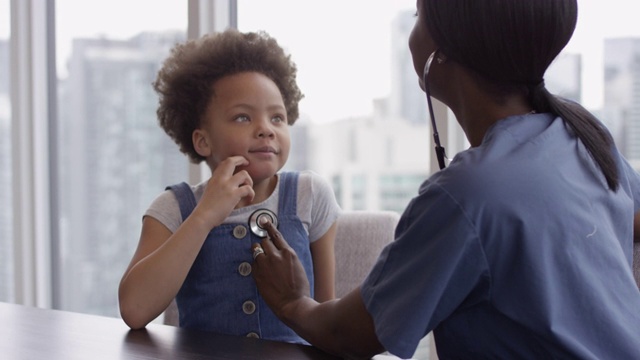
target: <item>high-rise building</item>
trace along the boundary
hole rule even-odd
[[[392,24],[391,35],[391,47],[392,51],[391,64],[391,94],[389,100],[389,116],[404,119],[410,123],[419,124],[428,124],[426,100],[425,94],[420,88],[418,84],[418,78],[413,63],[410,51],[407,46],[407,40],[415,23],[415,11],[405,11],[399,13]]]
[[[312,156],[310,167],[325,177],[331,182],[340,206],[346,210],[388,210],[402,212],[408,203],[417,193],[419,186],[429,175],[429,128],[427,124],[410,123],[405,120],[375,114],[370,116],[346,119],[327,124],[313,126],[310,130],[310,152]]]
[[[604,49],[604,87],[605,92],[603,113],[606,113],[612,123],[611,127],[615,128],[614,136],[623,154],[632,164],[636,169],[640,169],[640,38],[614,38],[605,40]]]
[[[60,239],[59,243],[60,307],[66,310],[117,316],[117,284],[137,245],[143,214],[153,198],[163,191],[166,186],[186,179],[188,160],[158,125],[155,112],[158,98],[151,85],[162,62],[174,44],[184,39],[183,31],[163,33],[146,33],[127,40],[89,39],[75,39],[68,67],[69,78],[60,81],[59,130],[59,159]]]
[[[313,125],[306,114],[301,114],[299,119],[289,128],[290,134],[290,148],[289,157],[283,169],[286,171],[297,171],[310,169],[310,165],[309,163],[311,156],[309,147],[310,141],[310,130]]]
[[[427,119],[425,94],[419,87],[411,56],[406,46],[406,42],[415,21],[412,11],[399,13],[392,25],[391,50],[391,93],[389,97],[374,100],[373,114],[365,116],[340,120],[327,124],[309,126],[305,150],[310,154],[309,167],[327,178],[333,187],[341,207],[346,210],[387,210],[402,212],[412,198],[416,196],[420,185],[429,175],[429,153],[430,125]]]

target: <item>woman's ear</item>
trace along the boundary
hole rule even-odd
[[[195,149],[198,154],[204,157],[208,157],[211,153],[211,148],[209,145],[209,141],[206,132],[200,129],[195,129],[192,134],[192,139],[193,145]]]

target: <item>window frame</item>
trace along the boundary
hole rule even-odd
[[[50,183],[50,128],[52,124],[51,101],[55,101],[55,83],[51,84],[51,66],[48,61],[53,49],[53,34],[49,31],[53,25],[53,3],[45,0],[12,0],[10,4],[11,10],[10,59],[11,73],[10,77],[12,162],[13,220],[13,233],[14,267],[13,278],[15,303],[41,307],[51,307],[51,249],[52,241]]]

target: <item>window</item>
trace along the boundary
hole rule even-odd
[[[117,288],[121,277],[136,247],[140,232],[142,215],[150,203],[166,186],[187,179],[188,160],[157,124],[156,115],[157,97],[151,85],[161,64],[175,42],[186,40],[187,18],[187,2],[181,0],[163,1],[161,5],[155,1],[87,1],[57,0],[58,96],[58,137],[56,141],[58,152],[58,217],[52,220],[58,222],[59,232],[57,258],[54,264],[58,282],[54,292],[55,306],[65,310],[117,316]]]
[[[9,38],[10,30],[10,0],[0,0],[0,155],[0,186],[3,190],[0,194],[0,301],[13,301],[13,268],[14,264],[13,259],[12,226],[12,188],[11,169],[12,159],[10,86],[10,66],[9,62],[10,54]]]
[[[579,101],[601,119],[611,132],[617,145],[622,153],[636,169],[640,170],[640,151],[638,145],[640,141],[640,99],[638,81],[640,77],[637,60],[640,56],[640,31],[635,14],[640,10],[640,4],[635,0],[615,0],[603,2],[596,0],[580,0],[578,24],[572,39],[563,52],[578,55],[579,76],[577,77],[579,92]],[[574,85],[567,85],[571,78],[575,78],[575,65],[573,70],[569,70],[557,80],[564,81],[564,86],[551,88],[557,92],[574,87]],[[561,59],[563,66],[567,64],[567,59]]]

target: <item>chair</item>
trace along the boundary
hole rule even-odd
[[[336,272],[336,297],[342,297],[362,283],[374,264],[383,247],[393,240],[395,228],[400,217],[397,213],[389,211],[343,211],[337,222],[337,230],[335,242]],[[163,318],[163,324],[178,326],[178,310],[174,299],[164,313]]]
[[[344,211],[337,222],[337,232],[335,242],[336,272],[336,297],[342,297],[360,285],[370,271],[384,246],[393,241],[395,229],[400,217],[398,213],[387,211]]]

